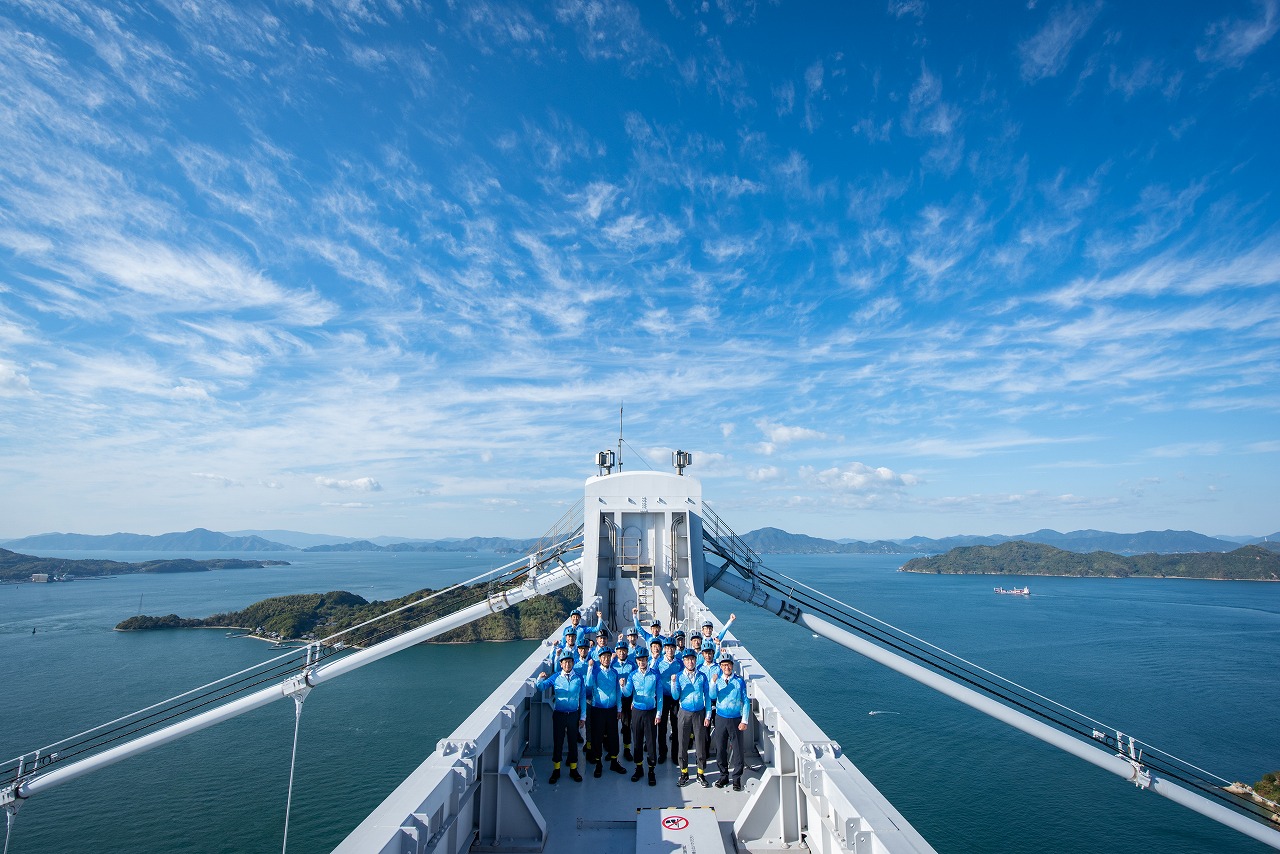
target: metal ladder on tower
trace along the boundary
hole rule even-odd
[[[654,565],[650,564],[636,564],[638,581],[637,602],[641,618],[651,618],[655,616],[654,601],[656,591]]]
[[[652,562],[645,564],[641,563],[641,541],[639,537],[620,536],[619,540],[620,550],[620,563],[624,569],[633,569],[637,575],[637,604],[640,618],[652,618],[655,613],[655,570]]]

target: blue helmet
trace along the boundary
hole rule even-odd
[[[696,658],[697,652],[691,648],[687,648],[682,657],[687,658]]]
[[[562,661],[566,660],[573,661],[574,657],[572,653],[567,650],[559,656],[559,660]]]
[[[719,658],[719,662],[722,663],[726,662],[733,663],[734,661],[733,656],[728,652],[726,651],[721,654]]]
[[[716,643],[711,639],[709,638],[704,640],[701,646],[702,651],[710,651],[714,652],[716,649]]]

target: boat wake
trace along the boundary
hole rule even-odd
[[[868,712],[868,716],[883,715],[900,715],[901,713],[893,711],[879,710],[873,710]]]

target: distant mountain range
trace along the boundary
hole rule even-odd
[[[94,550],[170,552],[211,551],[253,552],[268,551],[356,552],[476,552],[525,553],[538,539],[475,537],[460,539],[417,540],[383,536],[366,540],[288,531],[244,531],[221,533],[199,528],[189,531],[155,536],[124,533],[101,535],[47,533],[0,543],[5,548],[27,551],[52,550]],[[903,554],[942,553],[958,547],[993,546],[1015,541],[1038,543],[1077,553],[1105,551],[1117,554],[1228,552],[1240,547],[1242,538],[1216,538],[1190,531],[1151,531],[1129,534],[1090,530],[1062,533],[1047,529],[1019,535],[959,536],[935,539],[918,536],[903,540],[831,540],[786,532],[776,528],[762,528],[743,535],[742,539],[760,554]],[[1250,538],[1246,543],[1280,551],[1280,533],[1261,538]]]
[[[865,542],[853,540],[834,541],[792,534],[773,528],[765,528],[743,535],[742,539],[759,553],[814,553],[903,554],[938,553],[961,547],[990,546],[1017,541],[1045,544],[1067,551],[1082,553],[1105,551],[1117,554],[1228,552],[1240,547],[1240,543],[1212,537],[1190,531],[1151,531],[1129,534],[1090,530],[1062,533],[1048,529],[1018,535],[958,536],[937,539],[918,537],[902,540]],[[1273,535],[1269,538],[1252,538],[1247,542],[1270,547],[1274,544],[1264,541],[1280,539]]]
[[[117,533],[109,535],[96,535],[49,533],[8,541],[2,544],[7,548],[18,550],[102,550],[125,551],[233,551],[238,552],[261,551],[294,551],[294,547],[255,536],[235,537],[201,528],[185,532],[164,534],[156,536],[126,533]]]

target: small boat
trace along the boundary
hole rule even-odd
[[[1003,587],[995,587],[994,590],[995,594],[1009,595],[1030,596],[1029,586],[1025,586],[1020,588],[1015,587],[1007,589]]]

